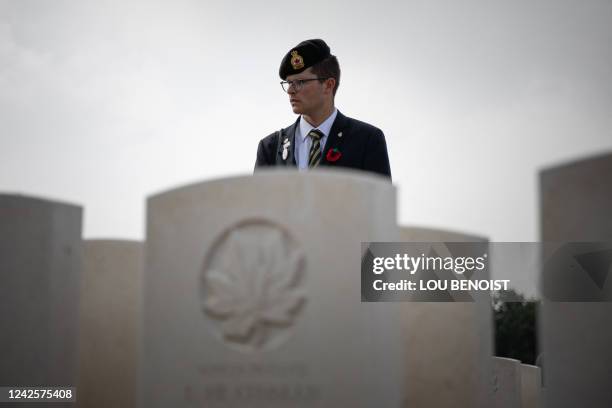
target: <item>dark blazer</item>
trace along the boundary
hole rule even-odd
[[[391,174],[385,138],[381,130],[367,123],[347,117],[338,111],[336,118],[333,124],[325,146],[319,166],[342,167],[376,173],[391,178]],[[296,163],[294,155],[295,133],[299,123],[300,116],[295,123],[288,127],[267,136],[259,142],[255,167],[255,171],[266,166],[282,166],[295,167]],[[289,145],[287,149],[286,159],[283,159],[283,146],[289,141]]]

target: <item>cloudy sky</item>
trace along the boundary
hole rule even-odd
[[[336,102],[341,112],[381,127],[386,134],[395,186],[399,189],[399,222],[476,233],[497,241],[528,241],[538,239],[538,171],[546,167],[612,150],[612,2],[608,0],[428,1],[379,1],[360,4],[353,1],[272,2],[176,1],[95,1],[0,0],[0,191],[20,193],[82,204],[85,208],[84,236],[89,237],[143,238],[145,198],[152,194],[192,182],[251,173],[259,139],[294,120],[286,97],[278,83],[278,65],[285,51],[305,38],[324,38],[340,60],[343,75]]]

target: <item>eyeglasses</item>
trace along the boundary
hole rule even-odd
[[[307,79],[301,79],[290,81],[281,81],[280,83],[284,91],[288,93],[289,89],[292,85],[294,90],[297,91],[301,90],[306,82],[318,80],[325,80],[330,78],[328,77],[325,78],[319,77],[315,78]]]

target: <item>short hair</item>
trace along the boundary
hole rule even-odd
[[[338,61],[336,56],[332,55],[331,56],[316,64],[311,67],[311,72],[319,77],[326,78],[334,78],[336,82],[333,91],[334,97],[339,86],[341,73]]]

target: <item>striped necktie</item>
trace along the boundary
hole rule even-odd
[[[323,136],[322,132],[316,129],[312,129],[307,135],[312,139],[312,143],[309,155],[308,168],[314,168],[320,163],[322,155],[321,152],[321,146],[320,141]]]

